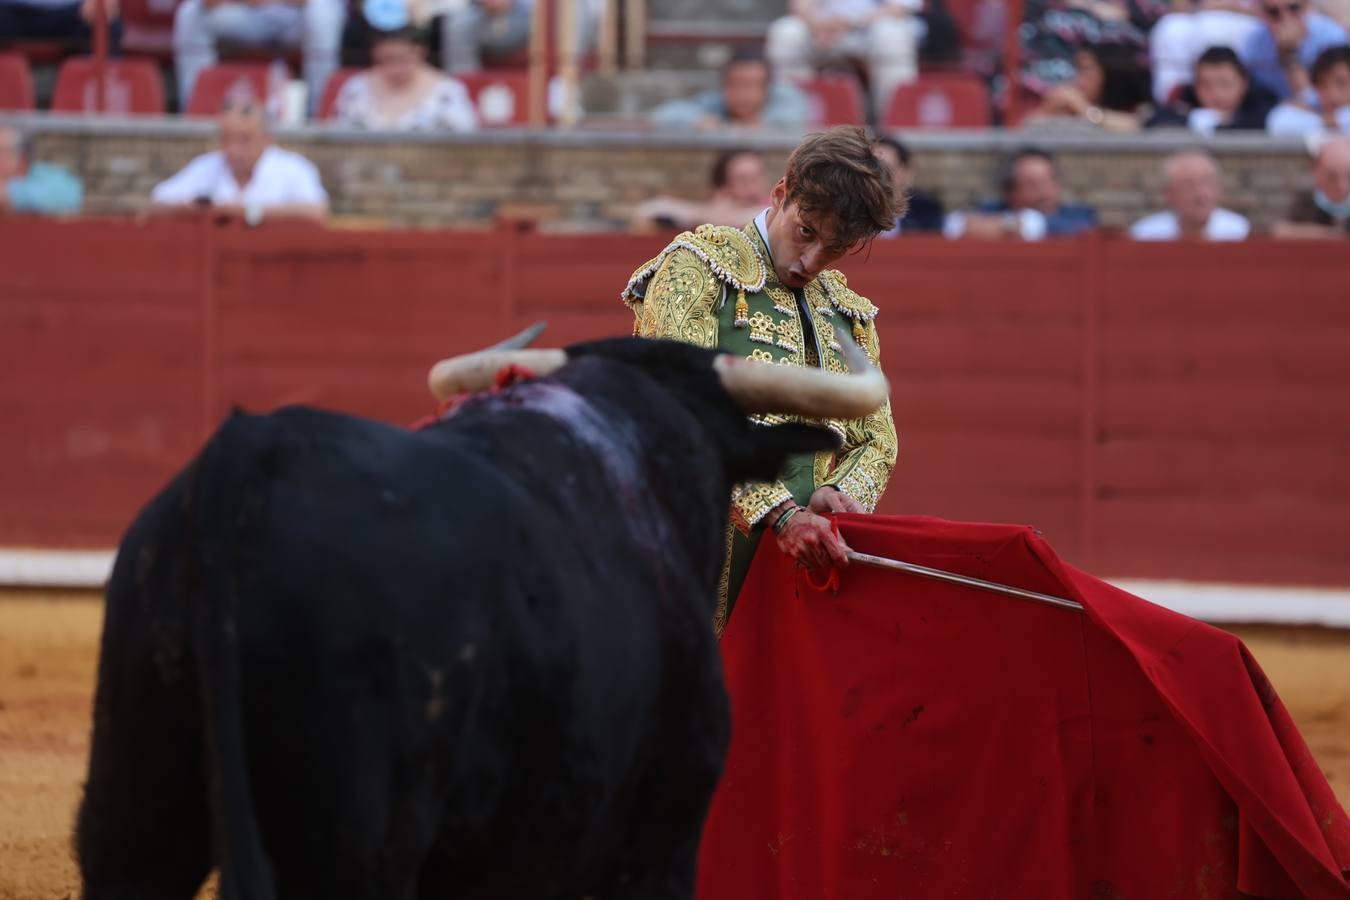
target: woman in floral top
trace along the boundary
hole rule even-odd
[[[367,20],[372,32],[372,67],[347,80],[338,94],[335,119],[339,125],[376,131],[474,131],[479,125],[473,101],[464,85],[426,62],[426,48],[419,29],[406,20],[367,11]],[[380,25],[398,25],[381,29]]]

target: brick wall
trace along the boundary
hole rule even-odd
[[[547,230],[568,231],[622,226],[635,202],[659,192],[703,196],[709,164],[721,149],[744,144],[763,151],[772,171],[780,171],[795,141],[791,136],[758,135],[747,138],[591,131],[552,133],[495,132],[469,136],[395,138],[315,128],[282,133],[279,143],[308,155],[320,168],[337,214],[356,220],[411,226],[471,226],[508,214],[540,219]],[[1069,196],[1098,206],[1105,225],[1120,227],[1159,207],[1160,164],[1168,153],[1195,143],[1185,135],[1149,134],[1135,137],[990,131],[906,136],[915,149],[921,187],[938,192],[950,209],[963,207],[992,194],[995,168],[1002,153],[1031,142],[1058,150]],[[20,120],[34,137],[34,157],[66,165],[84,177],[88,212],[130,214],[144,206],[152,187],[212,144],[210,123],[186,121],[122,122],[42,117]],[[1281,216],[1292,192],[1308,186],[1307,155],[1299,143],[1256,136],[1228,136],[1206,144],[1223,168],[1228,206],[1248,215],[1262,229]]]

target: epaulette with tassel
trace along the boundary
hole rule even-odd
[[[852,321],[852,332],[855,342],[861,346],[865,344],[867,327],[875,318],[879,311],[869,300],[848,288],[846,276],[838,270],[825,270],[817,278],[832,306]]]
[[[749,238],[739,229],[726,226],[702,225],[692,232],[681,233],[655,258],[637,270],[630,279],[621,295],[624,302],[630,306],[643,294],[642,285],[658,270],[670,254],[679,249],[689,250],[706,263],[714,277],[737,291],[735,314],[737,327],[747,327],[749,312],[745,294],[763,290],[767,276],[766,265]]]

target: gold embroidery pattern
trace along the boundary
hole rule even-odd
[[[779,287],[767,287],[766,292],[773,304],[774,309],[783,315],[796,316],[798,312],[795,298],[790,291]]]
[[[846,423],[841,420],[833,420],[807,419],[800,416],[779,414],[756,414],[749,417],[752,422],[764,426],[772,426],[791,423],[802,423],[827,428],[839,437],[842,442],[847,439]],[[780,363],[785,361],[780,359]]]
[[[791,314],[779,322],[777,326],[778,336],[777,345],[792,355],[791,359],[786,358],[782,361],[788,364],[802,365],[806,362],[801,355],[805,340],[805,335],[798,311],[794,307]]]
[[[802,329],[796,317],[776,321],[770,314],[763,310],[756,310],[748,319],[749,339],[755,342],[775,345],[791,354],[799,354],[802,341]]]
[[[837,458],[833,452],[821,451],[816,454],[813,463],[813,476],[815,485],[822,485],[826,483],[830,473],[835,466]]]
[[[715,279],[727,283],[741,292],[759,292],[764,286],[768,270],[751,240],[740,230],[724,226],[702,225],[693,232],[683,232],[657,256],[633,273],[621,294],[621,299],[632,308],[641,301],[635,292],[636,287],[659,271],[669,257],[682,250],[692,254],[703,262],[705,268]]]
[[[698,256],[687,250],[681,249],[669,254],[648,283],[645,299],[632,303],[636,318],[635,333],[639,337],[677,339],[700,346],[711,348],[717,344],[718,326],[713,307],[720,292],[719,282],[711,276],[707,267]]]
[[[714,613],[713,628],[716,636],[719,640],[724,633],[728,617],[730,570],[734,531],[729,523],[726,532],[724,559],[719,580],[717,601]]]
[[[773,318],[764,311],[759,310],[749,317],[748,323],[749,327],[749,339],[754,342],[771,344],[775,342],[777,328]]]
[[[826,315],[821,309],[817,308],[813,316],[813,321],[819,335],[826,339],[823,348],[822,368],[829,372],[836,373],[846,373],[847,369],[842,356],[842,347],[834,336],[834,326],[833,311]]]
[[[814,306],[830,305],[852,322],[852,335],[855,342],[864,347],[867,343],[867,329],[878,313],[878,309],[865,298],[848,289],[845,275],[837,270],[826,270],[807,288],[808,298]],[[825,334],[830,334],[833,329],[826,329]]]
[[[819,276],[815,281],[833,306],[852,320],[870,324],[875,318],[879,311],[870,301],[848,288],[846,276],[837,270],[825,270]]]
[[[836,467],[822,483],[835,485],[854,499],[869,513],[874,511],[893,471],[898,454],[898,441],[889,403],[863,418],[843,423],[846,434]],[[864,326],[863,339],[860,343],[874,364],[879,365],[879,347],[875,328],[869,324]]]
[[[740,485],[733,491],[731,516],[732,522],[741,533],[746,535],[777,506],[785,501],[792,499],[791,494],[781,482],[762,482]]]

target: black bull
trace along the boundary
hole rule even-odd
[[[697,842],[729,738],[728,707],[710,622],[723,553],[728,491],[739,480],[772,477],[788,454],[833,446],[828,432],[804,426],[751,427],[712,371],[712,353],[681,344],[618,340],[575,346],[557,374],[469,400],[450,418],[420,432],[305,408],[228,418],[195,461],[143,510],[123,540],[108,590],[88,783],[76,831],[86,898],[190,898],[216,865],[226,898],[686,898],[692,896]]]

